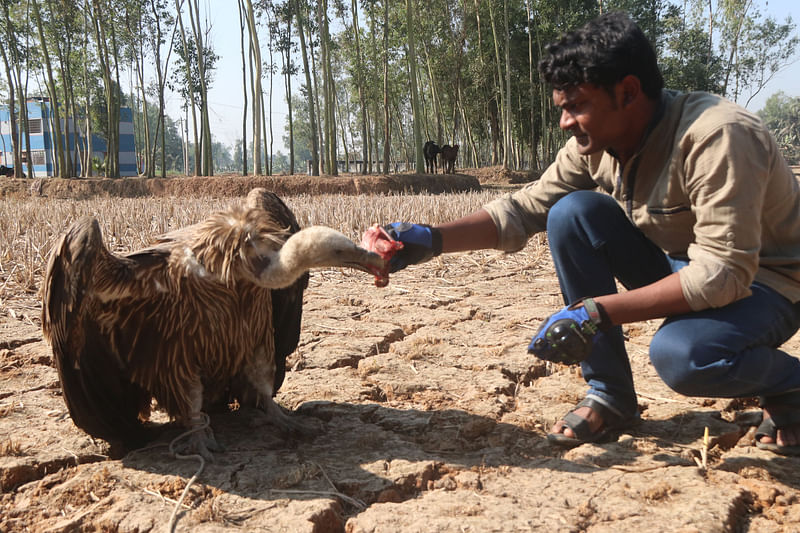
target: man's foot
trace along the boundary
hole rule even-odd
[[[586,398],[554,425],[551,431],[547,436],[549,442],[562,446],[571,447],[590,442],[600,442],[609,438],[613,430],[625,427],[633,423],[635,418],[623,418],[617,413],[593,398]]]
[[[591,433],[595,433],[600,429],[604,422],[601,416],[588,406],[576,407],[571,413],[585,420],[586,426]],[[573,439],[577,437],[574,430],[569,426],[563,418],[555,423],[552,428],[550,434],[562,434],[566,437]]]
[[[795,406],[783,406],[779,404],[768,404],[763,406],[764,416],[762,423],[758,428],[755,437],[757,447],[784,455],[800,455],[800,410]]]

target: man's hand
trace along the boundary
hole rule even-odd
[[[591,352],[594,337],[605,325],[600,308],[591,298],[586,298],[580,302],[566,307],[547,318],[542,324],[530,343],[528,351],[541,359],[549,361],[567,364],[578,364],[587,358]]]
[[[438,229],[426,225],[403,222],[394,222],[383,227],[392,239],[403,243],[403,247],[394,254],[390,261],[390,272],[395,272],[403,269],[410,265],[421,263],[441,254],[442,248],[442,241],[441,234]]]

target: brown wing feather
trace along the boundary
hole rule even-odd
[[[44,335],[51,344],[63,391],[64,398],[75,424],[91,435],[115,443],[120,441],[134,445],[140,444],[150,438],[150,432],[139,422],[139,413],[148,409],[150,397],[143,389],[131,382],[125,358],[111,347],[103,333],[107,326],[95,311],[99,297],[112,299],[126,294],[133,274],[133,265],[110,254],[103,243],[98,223],[93,218],[83,218],[72,225],[51,252],[42,290],[43,301],[42,320]]]

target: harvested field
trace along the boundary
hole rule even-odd
[[[214,415],[211,424],[226,450],[200,470],[179,507],[177,502],[200,465],[196,460],[178,460],[168,453],[169,438],[119,459],[109,459],[106,443],[92,440],[72,424],[63,400],[49,347],[42,340],[38,291],[50,245],[72,220],[86,213],[97,216],[110,247],[121,252],[140,247],[157,234],[193,222],[236,200],[250,184],[192,178],[191,185],[117,196],[108,190],[86,192],[82,184],[43,183],[41,189],[6,188],[0,209],[0,532],[81,531],[166,532],[174,510],[177,531],[431,532],[504,531],[791,532],[800,524],[800,458],[779,457],[753,447],[752,433],[760,415],[753,401],[686,398],[667,389],[648,362],[647,345],[659,321],[631,324],[626,330],[643,421],[610,444],[586,445],[567,451],[549,446],[544,437],[549,426],[584,395],[585,385],[577,369],[533,360],[524,349],[540,321],[562,304],[545,240],[536,236],[523,251],[509,255],[492,251],[444,256],[394,275],[387,288],[374,288],[371,276],[337,270],[313,271],[305,302],[303,332],[276,400],[304,416],[318,420],[323,429],[315,439],[289,441],[276,433],[259,411],[247,409]],[[483,168],[433,190],[417,186],[388,191],[313,189],[282,194],[302,224],[332,225],[356,240],[370,223],[404,219],[435,223],[465,214],[528,178]],[[699,467],[705,427],[711,435],[705,468]],[[800,355],[800,335],[787,342],[786,351]],[[411,183],[430,183],[431,178],[412,177]]]

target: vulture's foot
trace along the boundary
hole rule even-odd
[[[263,407],[267,414],[270,423],[277,427],[280,432],[293,437],[312,438],[322,433],[324,427],[323,422],[315,418],[305,417],[288,411],[279,405],[270,397]]]
[[[190,422],[186,424],[187,430],[172,441],[170,445],[170,451],[177,455],[199,455],[209,462],[213,462],[214,458],[212,452],[221,452],[225,451],[225,447],[218,443],[210,426],[208,416],[203,414],[199,417],[192,418]]]

